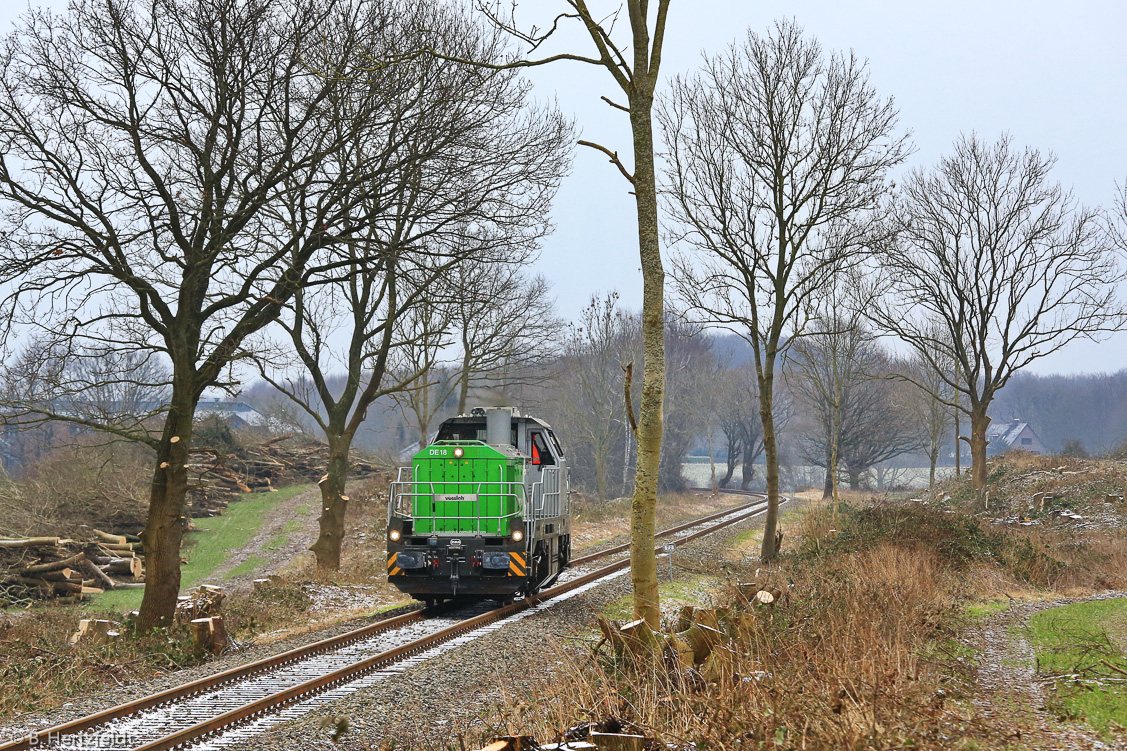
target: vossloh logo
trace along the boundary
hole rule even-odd
[[[435,494],[435,502],[469,502],[476,503],[478,499],[478,494]]]

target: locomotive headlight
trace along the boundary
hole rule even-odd
[[[392,541],[398,541],[401,537],[401,532],[397,529],[392,529],[389,534],[389,536]]]
[[[453,451],[455,458],[462,458],[464,454],[464,449],[460,447],[456,447]]]
[[[523,539],[524,535],[523,531],[519,529],[513,531],[512,535],[512,539],[517,542],[519,542]]]

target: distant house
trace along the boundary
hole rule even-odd
[[[421,445],[419,441],[415,441],[402,449],[398,455],[398,459],[401,464],[410,464],[413,456],[421,450]]]
[[[1041,440],[1027,422],[1015,418],[1007,422],[991,422],[987,429],[986,436],[988,443],[987,450],[989,455],[995,455],[1018,449],[1040,455],[1045,455],[1049,453]]]
[[[194,418],[199,421],[213,417],[220,419],[234,429],[244,429],[251,428],[264,429],[268,427],[269,419],[245,402],[215,399],[206,401],[202,399],[198,404]]]

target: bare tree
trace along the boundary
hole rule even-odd
[[[710,340],[703,335],[700,327],[669,315],[666,325],[666,382],[665,386],[668,403],[665,413],[659,480],[660,489],[667,492],[684,492],[687,488],[682,470],[685,457],[708,424],[707,416],[712,410],[708,386],[715,378],[716,368]]]
[[[1115,288],[1126,276],[1097,212],[1078,205],[1070,193],[1049,179],[1055,158],[1033,149],[1018,150],[1007,135],[991,146],[973,135],[959,138],[952,153],[930,171],[916,170],[908,177],[897,205],[899,237],[883,258],[887,289],[883,303],[873,309],[873,320],[911,345],[965,404],[971,424],[972,484],[976,489],[985,487],[989,404],[1016,372],[1080,337],[1092,338],[1124,325],[1124,309]],[[943,365],[945,358],[955,362],[954,374]]]
[[[475,283],[497,274],[512,284],[521,278],[494,261],[534,257],[535,244],[546,231],[551,199],[567,164],[571,127],[554,111],[530,107],[527,85],[514,70],[483,73],[477,68],[430,56],[417,56],[396,73],[411,82],[404,95],[391,99],[380,125],[357,135],[360,151],[385,154],[392,165],[367,184],[370,225],[328,250],[326,268],[297,292],[279,322],[292,344],[301,368],[280,377],[263,368],[263,376],[304,410],[320,426],[328,445],[328,464],[320,486],[322,497],[319,535],[311,548],[321,569],[339,569],[348,499],[346,488],[352,443],[376,398],[406,389],[425,372],[409,368],[386,378],[399,348],[434,342],[434,332],[398,325],[408,311],[437,301],[454,312],[451,318],[470,334],[474,364],[507,362],[515,338],[541,333],[547,317],[539,310],[539,327],[522,327],[533,307],[528,296],[510,301],[511,288],[483,289],[469,282],[464,270],[472,267]],[[480,25],[440,8],[410,6],[390,19],[370,19],[364,25],[372,30],[366,53],[385,60],[406,57],[419,48],[439,45],[475,61],[498,60],[505,50]],[[365,76],[351,83],[360,92],[381,80]],[[304,209],[296,201],[286,207],[289,221]],[[335,370],[346,377],[337,388],[329,378]],[[473,374],[462,371],[463,399]],[[496,330],[502,326],[509,336],[501,342]],[[542,297],[547,287],[541,282],[534,288]],[[493,312],[504,301],[503,315]],[[477,341],[478,331],[491,337]]]
[[[871,335],[859,325],[859,314],[844,306],[839,308],[831,292],[822,315],[815,319],[812,331],[797,341],[786,361],[791,389],[802,396],[814,422],[813,429],[806,432],[807,457],[813,464],[827,468],[822,499],[832,499],[835,515],[838,510],[839,497],[838,488],[839,464],[843,433],[842,424],[847,402],[860,383],[872,376],[864,369],[872,364],[866,356],[872,343]]]
[[[617,447],[625,440],[627,431],[625,409],[621,384],[623,363],[629,360],[638,325],[637,318],[617,309],[618,293],[612,292],[602,297],[594,296],[581,314],[578,324],[570,326],[564,344],[557,407],[562,417],[571,452],[569,456],[578,479],[582,482],[584,465],[591,465],[596,496],[602,501],[610,497],[611,472]]]
[[[931,360],[915,355],[902,365],[910,381],[917,385],[916,393],[908,396],[909,411],[922,426],[926,440],[924,448],[929,460],[929,489],[935,486],[937,463],[957,421],[954,391],[943,377],[943,373],[955,373],[955,364],[941,352],[936,352]],[[932,365],[932,361],[938,363],[938,367]],[[956,442],[956,451],[960,448]]]
[[[910,398],[916,396],[916,388],[895,378],[894,364],[870,334],[859,326],[851,327],[839,318],[837,327],[823,324],[826,331],[804,337],[795,344],[787,359],[787,366],[798,372],[787,380],[804,403],[807,415],[806,429],[802,433],[802,450],[807,462],[826,469],[823,498],[833,498],[836,511],[839,498],[838,489],[839,476],[846,475],[851,489],[858,489],[863,476],[871,469],[898,456],[919,449],[922,443],[922,429],[910,408]]]
[[[896,134],[897,113],[890,100],[880,98],[869,83],[866,65],[854,56],[829,55],[792,22],[780,22],[765,38],[749,31],[746,41],[706,60],[702,73],[677,79],[659,111],[669,154],[668,185],[669,207],[679,239],[697,255],[680,257],[675,270],[680,295],[705,320],[728,327],[752,345],[765,447],[768,502],[762,557],[766,562],[775,558],[779,495],[779,461],[774,406],[776,368],[787,343],[804,334],[806,301],[831,281],[838,267],[868,250],[870,223],[862,220],[874,209],[885,187],[885,174],[906,156],[906,138]]]
[[[884,377],[870,377],[856,382],[843,396],[839,441],[841,462],[851,489],[859,489],[862,478],[868,471],[904,454],[918,451],[923,444],[923,432],[920,425],[914,420],[907,403],[914,389],[912,385],[891,377],[892,364],[885,353],[877,352],[870,366],[874,373],[883,373]]]
[[[182,517],[195,406],[205,388],[225,384],[226,371],[249,337],[270,323],[302,284],[317,254],[368,220],[360,208],[369,173],[382,167],[379,155],[355,152],[355,135],[376,121],[394,87],[394,76],[349,104],[349,120],[341,122],[338,94],[351,73],[346,62],[359,58],[358,5],[343,9],[332,3],[223,0],[219,2],[110,0],[97,4],[74,3],[65,16],[33,9],[0,52],[4,88],[0,93],[0,201],[5,209],[0,276],[6,290],[3,311],[7,337],[31,330],[44,339],[160,353],[171,367],[169,404],[159,436],[137,437],[156,451],[145,542],[149,572],[138,624],[143,629],[170,624],[179,590]],[[303,211],[282,231],[274,207],[297,191]],[[307,42],[313,33],[334,55],[319,61]],[[345,171],[326,168],[348,161],[356,168]],[[330,73],[309,70],[311,59]]]
[[[662,437],[664,381],[664,270],[660,250],[657,189],[653,136],[652,109],[662,58],[670,0],[627,0],[603,18],[592,13],[586,0],[559,0],[560,11],[547,31],[521,31],[511,18],[503,18],[481,5],[498,29],[526,43],[531,56],[551,40],[564,23],[577,21],[595,48],[591,55],[563,52],[536,58],[527,56],[495,67],[531,67],[566,60],[597,66],[607,71],[626,99],[625,105],[602,96],[610,107],[626,112],[631,126],[634,168],[630,171],[614,149],[584,140],[579,143],[604,153],[631,185],[636,204],[640,263],[643,279],[642,337],[645,345],[641,400],[637,426],[637,465],[631,515],[631,576],[633,585],[635,617],[645,619],[651,628],[658,628],[660,621],[656,558],[654,547],[656,502]],[[628,45],[615,40],[614,27],[624,6],[630,29]],[[443,55],[438,49],[430,52]]]
[[[563,321],[556,315],[548,281],[540,275],[527,278],[519,268],[533,259],[533,255],[525,252],[519,263],[512,261],[502,264],[464,263],[453,269],[450,312],[451,335],[459,354],[454,364],[457,374],[458,394],[457,413],[464,414],[470,389],[494,385],[506,388],[521,383],[542,381],[551,373],[545,365],[563,330]]]
[[[746,490],[753,479],[755,463],[763,453],[762,421],[759,416],[758,380],[750,368],[730,368],[716,379],[720,390],[714,407],[717,423],[725,439],[727,456],[725,475],[718,482],[719,487],[726,488],[730,483],[737,466],[741,466],[741,488]]]

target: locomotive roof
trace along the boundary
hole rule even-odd
[[[484,424],[486,420],[485,416],[465,415],[463,414],[443,421],[443,425],[451,423],[458,424],[470,424],[475,423]],[[528,424],[534,424],[540,426],[549,430],[553,430],[550,424],[541,419],[529,416],[513,416],[512,420]]]

